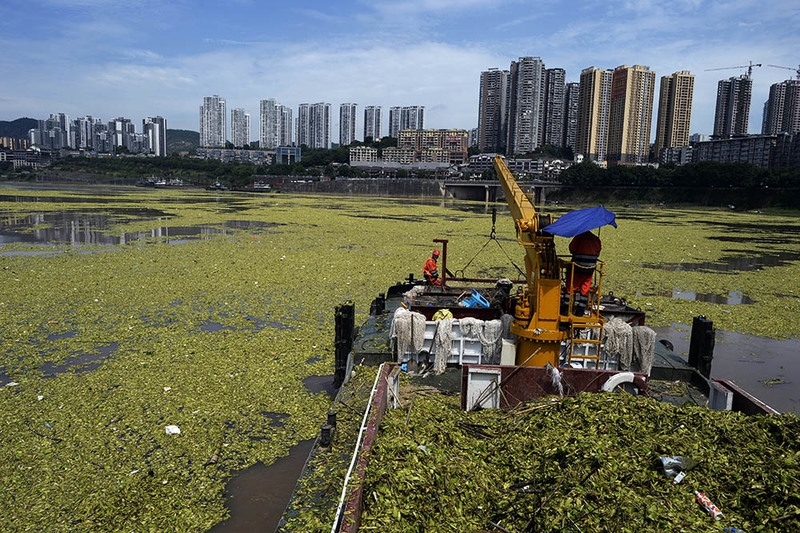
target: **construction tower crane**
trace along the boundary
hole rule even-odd
[[[754,63],[750,60],[749,65],[736,66],[715,68],[709,69],[704,69],[707,71],[711,71],[732,69],[736,69],[747,68],[747,78],[752,80],[752,71],[754,67],[760,67],[763,65],[760,63]]]
[[[784,69],[791,70],[795,71],[796,75],[796,79],[800,82],[800,64],[797,68],[793,67],[789,67],[776,65],[768,64],[767,66],[775,68],[779,68]]]
[[[790,70],[794,70],[796,74],[796,79],[794,83],[795,87],[792,93],[793,97],[791,102],[790,113],[790,117],[789,131],[797,131],[800,126],[797,121],[798,106],[800,106],[800,65],[796,68],[769,64],[769,67],[785,69]]]

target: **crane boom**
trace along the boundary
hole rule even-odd
[[[775,68],[779,68],[784,69],[791,70],[795,71],[797,80],[800,80],[800,65],[797,67],[791,67],[776,65],[768,64],[767,66]]]
[[[754,67],[760,67],[763,65],[760,63],[753,63],[751,60],[748,65],[744,65],[727,67],[721,67],[717,68],[705,69],[707,71],[725,70],[747,68],[747,75],[748,79],[752,77],[752,72]]]

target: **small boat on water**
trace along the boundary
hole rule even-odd
[[[517,241],[525,250],[525,273],[520,280],[480,280],[453,276],[447,267],[447,239],[435,240],[441,249],[441,284],[408,277],[372,301],[369,318],[356,330],[352,303],[338,306],[336,312],[336,364],[334,382],[339,392],[277,531],[298,531],[297,518],[305,513],[331,517],[330,531],[358,532],[365,500],[380,496],[364,492],[373,448],[381,438],[381,421],[388,410],[401,406],[422,389],[458,396],[463,412],[490,409],[514,410],[548,398],[576,397],[586,393],[622,392],[675,406],[692,405],[719,411],[737,411],[751,416],[779,413],[730,381],[710,378],[714,346],[714,325],[702,315],[694,319],[688,361],[674,353],[669,343],[657,341],[655,332],[647,326],[645,313],[612,294],[602,294],[603,262],[598,260],[587,266],[582,257],[556,255],[552,232],[568,237],[614,222],[613,214],[602,208],[554,220],[537,212],[516,182],[500,156],[494,162],[517,228]],[[357,429],[337,423],[337,414],[358,420]],[[571,289],[581,273],[589,285],[585,292]],[[354,377],[365,372],[375,380],[370,388]],[[341,480],[340,494],[332,495],[330,478]],[[509,531],[494,522],[490,531]],[[425,510],[403,509],[404,513],[419,513]],[[565,231],[562,227],[578,220]]]

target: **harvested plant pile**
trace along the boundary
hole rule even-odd
[[[459,412],[456,398],[435,394],[417,395],[410,415],[402,407],[386,414],[368,472],[362,530],[388,532],[480,532],[484,531],[537,532],[713,532],[730,525],[751,532],[800,531],[800,420],[793,415],[747,417],[733,412],[717,412],[694,406],[679,407],[625,394],[583,394],[575,398],[545,399],[512,411]],[[659,461],[661,457],[684,456],[698,461],[680,484],[673,485]],[[725,515],[718,523],[695,502],[695,490],[705,493]]]

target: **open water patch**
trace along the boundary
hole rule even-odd
[[[282,330],[294,330],[295,327],[277,321],[258,318],[258,317],[249,316],[245,318],[252,323],[252,327],[246,328],[236,328],[210,319],[203,322],[200,326],[201,331],[212,333],[226,330],[231,331],[253,330],[257,332],[268,328]]]
[[[775,253],[747,256],[728,256],[715,261],[700,262],[662,263],[645,263],[641,266],[650,269],[683,272],[693,271],[700,272],[730,272],[757,271],[769,267],[777,267],[800,261],[800,253],[792,252],[779,252]]]
[[[303,383],[307,390],[313,394],[317,394],[323,392],[325,392],[328,396],[332,397],[336,394],[336,389],[333,384],[334,375],[326,375],[324,376],[310,376],[303,379]]]
[[[96,369],[101,365],[103,360],[107,358],[118,349],[118,342],[115,341],[105,346],[99,346],[95,347],[96,352],[79,354],[68,358],[64,361],[59,363],[53,362],[49,362],[42,364],[39,368],[42,373],[42,378],[52,378],[71,371],[78,373],[88,372]]]
[[[714,293],[699,293],[695,291],[686,291],[674,289],[671,291],[664,291],[656,293],[646,293],[648,294],[639,293],[640,296],[654,296],[671,298],[689,301],[698,301],[716,304],[726,305],[754,304],[758,302],[740,291],[731,291],[726,295],[722,295]]]
[[[211,528],[208,533],[251,533],[255,531],[271,532],[276,530],[315,441],[311,439],[299,443],[291,448],[288,456],[278,459],[269,467],[260,462],[235,474],[226,487],[226,506],[229,510],[230,517]]]

